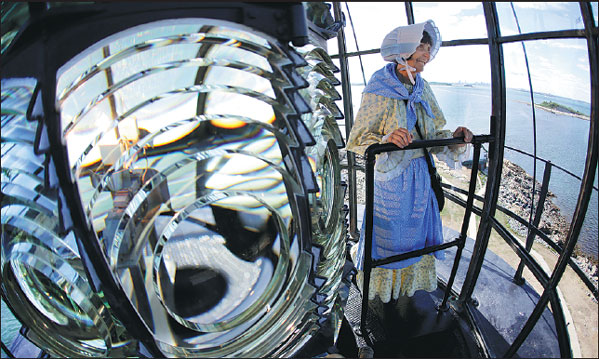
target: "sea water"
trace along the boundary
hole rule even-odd
[[[512,89],[506,89],[506,124],[505,145],[533,155],[536,141],[536,155],[570,172],[580,178],[583,176],[588,144],[590,121],[573,116],[556,114],[536,107],[533,120],[530,92]],[[433,90],[447,120],[447,128],[454,129],[460,125],[465,125],[478,134],[490,134],[491,96],[491,87],[482,85],[464,86],[431,85]],[[551,200],[560,208],[561,214],[566,218],[567,222],[571,222],[577,203],[581,181],[562,170],[553,166],[548,189],[557,196]],[[598,217],[597,191],[593,190],[578,241],[578,246],[584,254],[597,259]],[[535,94],[534,103],[550,101],[564,105],[589,116],[590,104],[584,102],[546,94]],[[533,158],[506,148],[504,158],[516,163],[532,176],[535,164]],[[543,161],[536,161],[536,180],[542,182],[544,167]],[[598,177],[596,172],[593,186],[597,187]],[[533,134],[536,127],[536,140]]]
[[[12,342],[16,336],[21,326],[3,300],[1,302],[1,339],[4,344],[10,349]],[[9,357],[2,351],[1,357],[5,358]]]

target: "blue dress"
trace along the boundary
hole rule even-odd
[[[376,173],[374,182],[373,231],[372,259],[380,259],[443,243],[442,223],[436,199],[431,187],[427,164],[424,157],[419,157],[411,160],[407,168],[398,176],[386,181],[376,180]],[[359,270],[363,270],[364,239],[366,218],[365,212],[360,233],[356,266]],[[389,264],[380,267],[390,269],[399,269],[407,267],[421,260],[421,256]],[[439,259],[443,259],[443,251],[437,251],[434,256]]]

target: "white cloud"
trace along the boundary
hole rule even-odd
[[[564,5],[556,2],[513,2],[515,8],[527,9],[542,10],[560,10],[564,9]]]
[[[427,7],[417,3],[414,4],[414,15],[417,22],[427,19],[432,19],[440,30],[442,38],[446,40],[462,38],[467,38],[486,37],[486,22],[483,13],[481,4],[473,2],[461,3],[454,3],[442,2],[440,3],[427,3]],[[478,15],[469,15],[476,9],[480,10]]]
[[[576,63],[576,67],[585,72],[589,73],[590,69],[588,60],[584,59],[579,59],[577,65]]]
[[[571,49],[585,51],[588,49],[586,45],[569,43],[567,42],[563,42],[559,40],[551,40],[550,45],[550,46],[554,48]]]
[[[482,4],[475,2],[438,2],[436,3],[413,3],[414,15],[423,18],[432,18],[430,19],[454,16],[460,15],[464,11],[469,10],[473,10],[478,8],[482,9]]]

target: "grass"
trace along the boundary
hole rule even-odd
[[[538,104],[537,105],[545,108],[573,114],[585,116],[584,114],[569,107],[562,105],[559,104],[552,101],[543,101],[542,103]]]

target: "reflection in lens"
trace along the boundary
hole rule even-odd
[[[87,279],[72,232],[61,235],[58,191],[48,178],[53,169],[46,159],[46,154],[36,154],[33,148],[39,148],[36,142],[37,120],[31,121],[26,118],[27,110],[35,95],[35,81],[30,79],[11,79],[2,81],[2,207],[1,211],[2,239],[2,285],[3,297],[23,324],[30,329],[29,339],[53,356],[94,356],[99,357],[129,355],[133,352],[132,342],[110,315],[100,295],[92,289]]]
[[[154,257],[154,268],[159,295],[163,302],[167,301],[172,291],[164,291],[163,282],[168,288],[177,286],[176,280],[180,274],[179,268],[203,268],[201,272],[212,271],[210,278],[221,278],[225,289],[207,292],[197,299],[211,305],[206,310],[197,312],[187,318],[180,317],[168,304],[167,309],[176,320],[187,327],[206,332],[218,331],[231,328],[258,314],[264,307],[272,305],[272,298],[267,294],[279,291],[288,266],[289,254],[287,231],[282,225],[282,218],[277,218],[276,210],[268,207],[250,195],[227,195],[216,192],[199,200],[171,220],[157,247]],[[206,286],[204,276],[197,274],[196,285]]]

